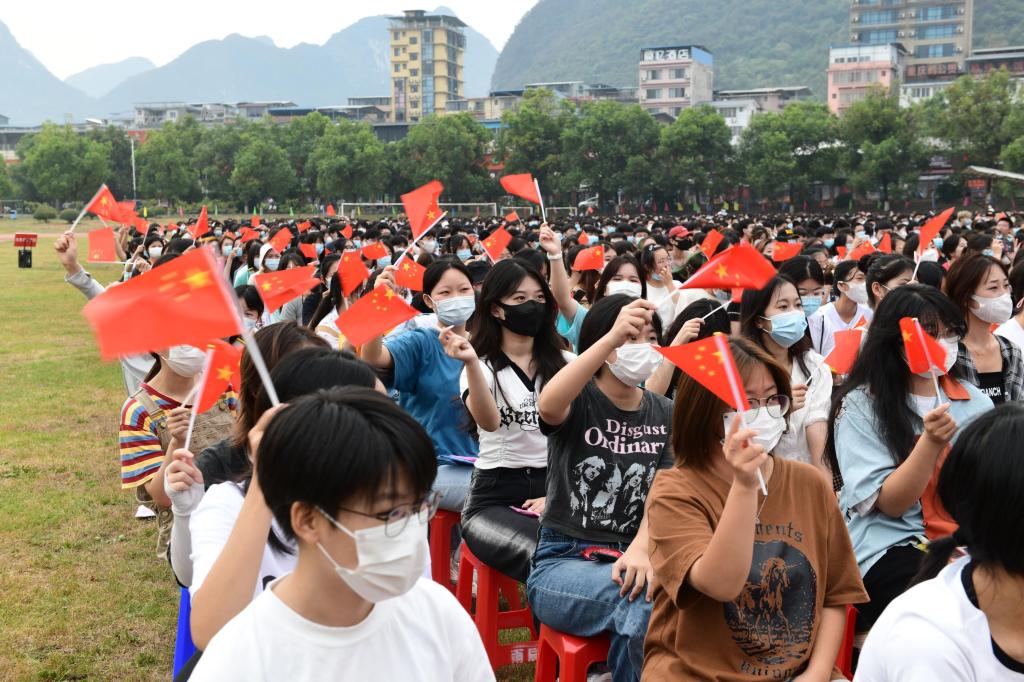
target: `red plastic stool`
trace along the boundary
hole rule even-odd
[[[556,673],[558,682],[586,682],[588,668],[593,664],[607,661],[610,640],[606,635],[584,638],[562,633],[542,624],[540,629],[539,648],[534,682],[556,682]]]
[[[429,524],[429,544],[432,580],[444,586],[454,593],[455,587],[451,580],[451,540],[453,528],[459,525],[461,521],[461,513],[445,510],[438,510]]]
[[[858,612],[855,607],[848,605],[846,615],[846,623],[842,642],[836,662],[836,666],[849,680],[853,680],[853,672],[852,668],[853,656],[853,650],[856,626],[856,620]]]
[[[523,604],[519,594],[519,583],[485,564],[470,551],[464,542],[461,548],[456,595],[458,600],[473,618],[492,666],[495,670],[506,665],[533,662],[537,659],[537,636],[531,611],[528,606]],[[499,644],[499,631],[514,628],[529,628],[532,637],[531,641]],[[509,611],[499,611],[499,593],[504,595],[510,607]],[[474,610],[473,597],[474,571],[476,575],[476,601]]]

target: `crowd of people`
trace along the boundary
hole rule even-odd
[[[1024,462],[1015,450],[1024,434],[1024,232],[1006,212],[954,214],[929,244],[918,243],[926,214],[634,216],[574,216],[550,219],[451,218],[415,241],[403,218],[353,222],[341,217],[272,221],[243,239],[240,223],[225,219],[194,243],[185,224],[120,231],[125,280],[160,267],[192,248],[215,248],[282,404],[274,407],[248,349],[241,356],[241,381],[189,426],[190,407],[205,351],[182,345],[120,360],[127,396],[119,417],[121,485],[157,513],[156,551],[191,597],[191,634],[198,651],[178,679],[266,679],[492,680],[495,675],[471,619],[447,588],[429,580],[428,524],[439,508],[462,514],[453,554],[463,545],[491,568],[525,585],[529,606],[538,623],[580,637],[608,635],[608,662],[591,670],[592,679],[834,681],[849,608],[856,607],[855,680],[1024,680]],[[740,413],[656,350],[711,338],[725,335],[751,409]],[[759,290],[681,288],[710,258],[743,242],[773,261],[778,272]],[[374,287],[387,287],[420,314],[356,348],[334,322]],[[318,286],[270,313],[253,283],[254,275],[316,264]],[[912,318],[945,349],[944,375],[910,371],[902,319]],[[68,282],[90,299],[105,290],[81,265],[73,232],[55,242]],[[839,332],[864,330],[858,357],[842,374],[828,363]],[[347,296],[337,271],[346,255],[363,257],[371,277]],[[425,268],[422,291],[406,290],[396,282],[396,264],[405,254]],[[482,242],[501,226],[514,236],[502,254],[486,254]],[[604,268],[573,267],[585,248],[604,245]]]

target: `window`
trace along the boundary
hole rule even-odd
[[[646,80],[661,80],[661,69],[649,69],[646,73]]]
[[[400,37],[400,32],[398,31],[394,31],[393,34],[393,38],[394,40],[398,40]]]
[[[884,24],[895,23],[897,20],[897,13],[893,10],[887,11],[875,11],[862,13],[860,16],[860,23],[869,25],[874,24]]]
[[[898,31],[894,29],[892,30],[875,30],[863,32],[860,35],[861,41],[868,44],[884,44],[898,41]]]
[[[685,88],[668,88],[668,97],[671,99],[686,98],[686,93]]]
[[[916,18],[921,21],[929,21],[947,19],[957,16],[957,8],[954,6],[941,6],[939,7],[934,7],[920,8],[916,10]]]
[[[678,80],[687,79],[687,72],[685,68],[676,68],[670,70],[670,77],[673,79]]]
[[[834,63],[838,64],[845,63],[846,59],[842,57],[839,57],[835,58]]]
[[[955,36],[957,27],[953,24],[941,24],[939,25],[926,26],[919,29],[920,39],[934,39]]]
[[[738,109],[734,107],[727,107],[719,110],[720,114],[726,119],[735,118],[738,112]]]
[[[432,30],[423,30],[422,35],[423,43],[428,44],[433,42],[433,37]]]
[[[418,53],[414,52],[410,52],[409,57],[410,61],[414,61],[418,60]]]
[[[401,48],[397,47],[395,47],[393,51],[394,52],[394,56],[399,56],[401,53]]]
[[[415,36],[411,36],[409,40],[409,44],[412,45],[416,45],[419,39]]]
[[[394,67],[394,71],[396,72],[400,72],[401,68],[401,64],[395,64]]]
[[[662,90],[659,88],[650,88],[645,90],[645,99],[652,100],[661,99],[662,95]]]
[[[411,99],[410,102],[410,108],[414,109],[418,109],[420,103],[418,99]]]
[[[413,77],[418,77],[419,75],[419,69],[410,69],[410,76]]]
[[[921,58],[928,58],[947,57],[955,55],[955,44],[933,44],[931,45],[919,45],[915,47],[914,53],[914,57]]]
[[[418,93],[419,89],[419,85],[417,84],[410,84],[409,88],[409,92],[412,93]]]
[[[673,107],[671,110],[672,115],[678,117],[682,111],[682,107]]]

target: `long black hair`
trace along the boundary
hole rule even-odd
[[[897,465],[908,457],[916,440],[915,426],[921,424],[921,420],[908,403],[912,375],[905,359],[903,337],[899,322],[904,317],[917,318],[925,332],[935,337],[943,326],[948,334],[962,337],[966,332],[966,323],[960,311],[947,297],[932,287],[916,284],[908,284],[892,290],[879,304],[863,347],[844,385],[833,392],[828,424],[832,425],[827,436],[825,458],[834,474],[839,471],[835,439],[835,424],[847,394],[862,387],[871,395],[875,421],[882,439]],[[956,376],[955,366],[949,373]]]
[[[672,343],[687,321],[700,317],[704,322],[697,336],[693,341],[701,340],[712,336],[717,333],[730,335],[731,326],[726,308],[721,302],[713,299],[701,298],[689,304],[680,312],[664,335],[663,340],[666,344]],[[682,372],[679,368],[675,367],[665,397],[674,398]]]
[[[792,285],[798,291],[797,283],[785,276],[775,276],[762,288],[756,290],[752,289],[743,291],[740,313],[740,334],[750,340],[767,352],[763,336],[768,333],[757,323],[765,316],[766,310],[776,295],[777,291],[786,284]],[[803,338],[791,346],[787,350],[790,361],[797,362],[805,376],[810,376],[810,371],[805,361],[805,355],[812,347],[809,329],[805,329]],[[808,259],[817,267],[820,274],[820,268],[812,259]]]
[[[471,335],[472,343],[479,357],[489,363],[495,376],[494,385],[501,390],[496,374],[513,363],[502,350],[502,326],[491,311],[504,298],[515,292],[524,279],[531,278],[539,285],[544,296],[544,322],[539,333],[534,337],[533,350],[533,362],[541,387],[566,364],[563,354],[564,347],[555,329],[557,306],[548,284],[534,268],[514,259],[506,259],[495,264],[484,278],[478,302],[478,314],[474,315]]]
[[[960,545],[966,545],[973,563],[996,566],[1017,577],[1024,575],[1024,524],[1019,523],[1024,507],[1020,493],[1024,488],[1024,463],[1019,454],[1020,443],[1024,441],[1024,404],[1007,402],[978,417],[963,429],[943,465],[936,490],[943,506],[960,527],[952,536],[932,541],[915,582],[932,578],[948,563],[954,549]]]

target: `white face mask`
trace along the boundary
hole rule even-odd
[[[148,250],[149,256],[155,259],[161,256],[163,251],[162,247],[158,246],[151,246]]]
[[[743,428],[748,428],[758,432],[752,439],[753,443],[763,446],[766,453],[772,452],[779,442],[787,426],[785,417],[773,417],[763,406],[760,410],[752,409],[742,413],[743,421]],[[729,432],[732,421],[739,413],[735,412],[729,412],[724,415],[725,433]]]
[[[920,258],[921,262],[937,262],[939,259],[939,255],[938,251],[932,248],[929,248],[922,253]]]
[[[436,242],[427,240],[420,241],[421,252],[432,254],[436,251]]]
[[[609,281],[606,287],[606,295],[626,294],[635,298],[640,298],[642,291],[641,284],[637,282],[627,281]]]
[[[1009,320],[1013,311],[1013,306],[1011,297],[1009,293],[992,298],[975,295],[972,297],[979,307],[971,310],[974,315],[983,321],[992,324],[1002,324]]]
[[[948,373],[956,363],[958,355],[958,341],[954,339],[941,338],[936,340],[940,346],[942,346],[945,352],[944,369],[944,373]],[[932,370],[917,373],[920,377],[932,378]]]
[[[426,565],[428,548],[426,527],[417,514],[408,518],[405,528],[396,537],[386,537],[384,524],[355,531],[350,531],[322,509],[318,509],[334,527],[354,539],[358,563],[356,568],[348,569],[337,563],[318,541],[317,547],[333,567],[338,576],[360,597],[372,603],[376,603],[405,594],[411,589],[422,574]]]
[[[637,386],[647,381],[660,366],[665,357],[654,349],[650,343],[632,343],[621,346],[616,350],[617,360],[612,363],[607,363],[612,374],[626,385]]]
[[[865,282],[847,282],[848,288],[845,295],[852,301],[860,305],[866,305],[868,302],[868,296]]]
[[[171,347],[167,355],[164,359],[167,363],[168,367],[177,375],[185,377],[192,377],[198,374],[202,369],[207,355],[201,350],[192,346],[181,345]]]

